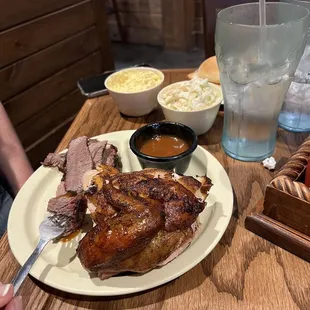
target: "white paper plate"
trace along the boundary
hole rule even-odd
[[[60,242],[55,244],[51,243],[45,248],[30,272],[32,276],[44,283],[58,289],[68,292],[85,295],[106,296],[127,294],[152,288],[168,282],[180,276],[195,266],[209,254],[219,241],[225,231],[231,217],[233,205],[233,195],[229,178],[221,165],[212,155],[199,146],[194,153],[189,167],[185,174],[194,176],[207,174],[211,178],[214,185],[207,200],[207,206],[199,218],[202,228],[196,239],[192,243],[180,256],[165,266],[151,271],[142,275],[118,276],[102,281],[97,278],[90,278],[89,274],[82,267],[78,259],[75,255],[78,241],[82,238],[82,234],[67,243]],[[39,235],[38,226],[47,215],[46,211],[48,200],[55,196],[57,186],[60,181],[62,174],[55,169],[40,167],[25,184],[14,201],[10,214],[8,224],[8,237],[11,250],[19,263],[23,265],[38,243]],[[98,140],[107,140],[118,147],[122,160],[124,172],[132,171],[141,169],[138,160],[128,147],[128,141],[134,131],[121,131],[98,136]]]

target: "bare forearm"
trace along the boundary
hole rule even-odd
[[[5,176],[11,187],[14,194],[16,194],[20,189],[28,178],[29,178],[33,171],[25,154],[23,150],[20,146],[15,146],[15,148],[9,146],[8,150],[10,149],[14,153],[8,154],[1,154],[0,164],[0,168],[2,172]],[[3,143],[1,147],[2,149]]]
[[[0,170],[5,176],[7,180],[12,188],[13,192],[16,194],[24,183],[29,177],[33,171],[23,149],[23,148],[8,117],[2,104],[0,102]]]

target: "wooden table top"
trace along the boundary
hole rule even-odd
[[[119,297],[88,297],[69,294],[51,288],[30,277],[24,283],[19,293],[23,298],[25,309],[38,310],[60,309],[64,310],[79,309],[105,309],[109,310],[128,309],[215,309],[310,309],[310,264],[255,235],[244,228],[245,217],[263,196],[266,185],[275,173],[265,170],[260,163],[247,163],[235,160],[225,155],[220,145],[223,121],[223,116],[220,112],[211,131],[199,138],[199,143],[217,158],[229,175],[235,194],[235,211],[227,230],[218,245],[200,264],[179,278],[161,287],[137,294]],[[162,113],[157,111],[145,117],[134,118],[121,116],[112,100],[109,96],[87,100],[57,149],[59,151],[67,147],[70,140],[81,135],[93,136],[104,133],[121,130],[135,129],[147,123],[163,119]],[[302,134],[294,134],[279,129],[275,157],[281,166],[308,135]],[[0,240],[0,282],[11,282],[19,267],[9,247],[7,234]],[[185,79],[190,70],[165,70],[166,84]]]

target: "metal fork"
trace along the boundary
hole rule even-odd
[[[68,217],[61,215],[53,215],[48,217],[41,223],[39,227],[40,237],[38,245],[22,267],[21,267],[16,276],[12,282],[14,289],[14,297],[25,279],[29,272],[31,268],[46,245],[52,240],[57,238],[61,236],[65,233],[67,224]]]

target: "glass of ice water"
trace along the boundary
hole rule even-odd
[[[284,3],[267,3],[265,9],[266,15],[264,19],[265,24],[260,24],[259,3],[248,3],[227,8],[219,12],[217,19],[215,39],[216,54],[220,71],[220,76],[224,99],[224,125],[222,139],[222,147],[229,156],[244,161],[260,161],[268,157],[274,152],[279,116],[286,93],[289,87],[305,47],[307,31],[309,24],[309,12],[305,7]]]
[[[307,44],[303,55],[295,73],[294,78],[286,95],[283,107],[279,117],[279,126],[290,131],[297,132],[310,132],[310,28],[308,31]],[[304,6],[310,10],[310,0],[306,1],[294,0],[282,0],[280,1]]]

